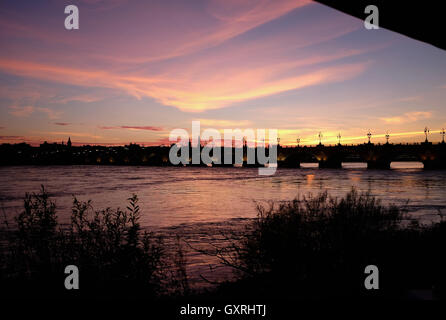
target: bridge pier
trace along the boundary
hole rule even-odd
[[[319,168],[330,168],[335,169],[342,168],[342,163],[340,160],[336,159],[329,159],[327,160],[319,160],[318,162],[319,164]]]
[[[294,151],[293,153],[287,155],[286,157],[281,154],[278,158],[279,159],[284,159],[282,160],[278,160],[277,163],[278,167],[289,168],[300,168],[301,166],[302,159],[300,154],[299,153]]]
[[[278,159],[277,163],[278,167],[283,168],[300,168],[301,166],[300,162],[298,161],[288,161],[286,160],[280,161]]]
[[[251,164],[250,164],[246,161],[244,161],[242,165],[245,168],[256,168],[263,167],[263,165],[261,165],[256,161],[255,163]]]
[[[441,159],[436,159],[434,160],[423,160],[424,169],[446,169],[446,161],[442,161]]]
[[[367,168],[370,169],[390,169],[391,160],[370,160],[368,161],[367,162]]]

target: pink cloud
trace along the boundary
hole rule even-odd
[[[0,136],[0,140],[22,140],[26,138],[23,136],[15,136],[11,135],[13,136]]]
[[[156,131],[164,131],[164,129],[160,127],[148,126],[100,126],[99,128],[104,130],[119,129],[139,130]]]
[[[10,17],[1,17],[0,22],[1,29],[6,31],[0,34],[6,37],[40,40],[59,49],[58,44],[62,43],[66,47],[72,49],[63,54],[73,62],[80,52],[90,58],[96,57],[101,63],[105,60],[123,63],[144,63],[169,59],[186,55],[218,45],[270,21],[274,20],[296,9],[310,4],[311,0],[249,0],[237,1],[207,0],[200,4],[188,6],[183,1],[164,3],[151,3],[135,1],[128,3],[124,11],[118,7],[127,0],[87,0],[82,3],[84,20],[83,24],[88,30],[88,34],[71,34],[67,37],[66,30],[33,25],[24,20],[18,22]],[[43,53],[37,47],[33,52],[33,57],[39,56],[46,61],[60,61],[61,56],[57,55],[58,60],[48,59],[48,50]],[[20,54],[26,55],[26,50],[20,43],[12,44]],[[100,15],[97,11],[110,10],[108,15]],[[97,47],[97,39],[101,39],[101,45]],[[53,25],[57,22],[53,20],[46,23]],[[126,22],[124,27],[117,20]],[[122,44],[117,47],[116,42]],[[88,47],[87,51],[81,50]]]
[[[49,108],[47,108],[37,107],[36,110],[40,112],[46,113],[49,119],[55,120],[53,119],[58,119],[62,113],[61,111],[55,111]]]
[[[124,14],[132,17],[124,32],[104,17],[98,17],[98,25],[83,37],[73,34],[70,38],[73,42],[66,55],[58,51],[47,50],[52,46],[46,46],[41,56],[35,50],[31,56],[28,50],[15,50],[19,56],[8,57],[0,54],[0,70],[18,76],[84,87],[111,89],[137,98],[150,97],[162,104],[175,107],[183,111],[194,112],[227,107],[234,103],[321,84],[346,80],[360,74],[367,66],[367,62],[353,64],[339,64],[338,60],[364,53],[364,49],[346,49],[307,53],[300,49],[333,39],[357,29],[361,24],[357,21],[338,14],[330,13],[317,19],[311,26],[311,32],[296,32],[295,28],[289,28],[279,33],[266,34],[260,39],[254,37],[242,42],[229,40],[283,16],[292,11],[312,4],[309,0],[209,0],[198,8],[179,5],[184,10],[174,10],[162,3],[153,6],[152,10],[148,10],[146,5],[138,2],[132,3]],[[56,104],[71,101],[93,102],[101,99],[94,94],[75,95],[71,97],[54,99],[54,95],[48,94]],[[26,36],[29,28],[11,23],[8,27]],[[59,118],[60,114],[45,108],[33,111],[46,112],[51,119]],[[106,1],[96,0],[86,0],[88,5],[102,7]],[[53,43],[58,49],[57,41],[66,35],[53,34]],[[45,37],[45,32],[34,31],[31,38]],[[338,66],[324,67],[319,65],[336,62]],[[308,22],[299,22],[298,28],[308,27]],[[101,47],[97,47],[97,39],[101,39]],[[203,50],[218,46],[218,50]],[[176,24],[165,22],[176,20]],[[141,24],[145,32],[141,32]]]
[[[37,132],[40,134],[47,137],[50,136],[64,136],[73,138],[74,137],[79,137],[95,139],[102,138],[102,136],[97,135],[93,135],[89,133],[82,132],[66,131],[48,131],[42,132],[44,131],[40,132]]]
[[[16,106],[10,106],[9,108],[13,110],[8,113],[17,117],[26,117],[30,115],[34,112],[34,107],[32,106],[22,106],[24,107]]]
[[[40,107],[28,106],[10,106],[9,108],[13,110],[9,112],[9,113],[14,116],[19,117],[27,117],[37,111],[37,112],[41,112],[47,114],[48,118],[51,119],[55,119],[59,118],[62,112],[60,111],[55,111],[49,108]]]
[[[394,124],[398,124],[414,122],[425,119],[431,118],[432,114],[432,112],[426,111],[414,111],[410,112],[407,112],[402,115],[398,116],[386,117],[379,118],[386,123]]]
[[[317,57],[303,61],[293,61],[239,70],[234,68],[221,74],[204,74],[193,81],[189,76],[176,77],[167,75],[154,77],[128,74],[123,75],[99,70],[81,70],[72,68],[0,59],[0,68],[13,74],[84,86],[98,86],[119,89],[140,99],[145,96],[154,98],[166,105],[174,106],[183,111],[200,111],[225,107],[233,103],[306,87],[349,79],[363,72],[367,66],[368,62],[340,65],[332,67],[318,68],[299,75],[283,75],[292,68],[308,66],[319,62],[333,60],[333,57]],[[47,108],[38,108],[42,112],[46,112],[51,119],[60,117],[60,112],[55,112]],[[15,114],[32,114],[33,108],[15,112]]]

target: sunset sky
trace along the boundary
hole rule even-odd
[[[424,141],[423,129],[427,125],[431,130],[430,141],[440,141],[440,128],[446,127],[446,52],[432,46],[384,29],[366,31],[363,21],[316,3],[304,0],[170,0],[133,1],[129,0],[31,1],[3,0],[0,5],[0,142],[39,144],[43,141],[63,141],[70,137],[75,144],[126,144],[133,142],[148,145],[165,144],[171,130],[177,128],[191,129],[191,120],[201,120],[201,128],[271,128],[278,129],[282,144],[295,145],[298,136],[304,145],[318,143],[317,133],[322,130],[324,143],[334,143],[340,131],[343,143],[361,143],[367,140],[366,133],[371,129],[373,141],[385,141],[384,136],[388,129],[392,142]],[[80,30],[64,29],[64,7],[68,4],[77,4],[80,14]]]

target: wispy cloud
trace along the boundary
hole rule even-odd
[[[28,106],[8,106],[11,110],[9,113],[14,116],[19,117],[27,117],[34,113],[35,111],[45,113],[48,117],[49,119],[53,120],[59,118],[62,113],[61,111],[55,111],[49,108],[40,107]]]
[[[212,119],[198,119],[199,122],[200,120],[200,125],[203,126],[218,128],[235,128],[239,127],[241,128],[248,127],[253,125],[252,121],[248,120],[232,120]]]
[[[120,129],[137,130],[156,131],[164,131],[164,129],[160,127],[150,126],[99,126],[100,129],[107,130]]]
[[[45,131],[43,132],[36,132],[39,134],[47,136],[62,136],[69,137],[67,136],[74,137],[81,137],[85,138],[98,139],[103,137],[99,135],[93,135],[89,133],[82,132],[66,131]]]
[[[0,136],[0,140],[23,140],[26,138],[23,136],[16,136],[12,135],[10,136]]]
[[[151,34],[151,41],[146,42],[142,51],[149,52],[144,56],[128,56],[128,54],[110,56],[101,54],[100,59],[123,63],[146,63],[172,59],[192,54],[196,52],[214,47],[219,45],[264,24],[274,20],[294,10],[312,3],[312,0],[265,0],[261,1],[243,0],[234,1],[222,0],[210,0],[205,2],[201,10],[196,9],[191,12],[185,11],[173,14],[169,7],[159,6],[155,25],[146,29],[157,30],[157,34]],[[160,17],[169,20],[182,20],[186,17],[198,21],[207,21],[206,25],[196,27],[194,23],[189,23],[181,29],[170,24],[168,28],[164,25],[157,22]],[[163,46],[156,45],[152,47],[151,43],[163,43]],[[168,42],[164,41],[165,37],[169,38]]]
[[[49,108],[47,108],[37,107],[36,110],[40,112],[46,113],[48,117],[48,118],[52,120],[57,119],[61,116],[62,112],[60,111],[55,111]]]
[[[98,37],[105,46],[100,53],[92,53],[88,50],[81,50],[78,56],[64,59],[65,55],[47,50],[43,56],[37,55],[0,56],[0,70],[17,76],[90,88],[106,88],[138,98],[150,97],[165,105],[172,106],[187,112],[196,112],[227,107],[235,103],[316,85],[347,80],[363,72],[368,62],[347,63],[338,61],[367,52],[364,48],[323,50],[305,52],[301,50],[331,40],[357,29],[360,23],[333,13],[326,13],[314,21],[304,20],[280,32],[276,30],[261,37],[256,36],[242,41],[237,37],[250,32],[289,13],[312,3],[308,0],[264,0],[260,1],[244,0],[235,1],[221,0],[209,0],[197,9],[192,5],[179,12],[163,4],[156,6],[156,19],[147,19],[141,12],[142,5],[131,4],[128,14],[132,13],[131,19],[155,26],[145,28],[146,34],[136,34],[130,37],[119,30],[102,34],[99,28],[86,37],[72,36],[77,48],[90,48]],[[53,102],[58,103],[77,101],[91,103],[101,99],[93,94],[81,94],[70,97],[54,97]],[[311,32],[296,33],[294,28],[307,28],[310,22],[314,22]],[[182,28],[164,25],[163,19],[178,21]],[[104,1],[90,0],[93,5],[104,6]],[[115,40],[111,34],[119,37],[121,45],[117,48]],[[17,32],[27,34],[26,29],[20,28]],[[55,40],[66,35],[52,35]],[[104,57],[110,52],[114,52],[112,57]],[[34,38],[42,33],[33,33]],[[90,55],[99,54],[97,59]]]
[[[32,106],[11,106],[8,108],[12,109],[9,113],[17,117],[26,117],[30,115],[34,112],[34,107]]]
[[[407,96],[409,97],[404,97],[397,99],[397,101],[402,102],[410,102],[419,101],[423,98],[420,96]]]
[[[172,1],[168,3],[159,2],[155,4],[134,1],[129,3],[124,11],[118,7],[127,0],[88,0],[82,4],[84,21],[94,20],[96,27],[89,30],[89,36],[72,35],[66,38],[65,30],[56,28],[43,28],[38,25],[31,25],[25,18],[18,22],[5,15],[0,18],[0,26],[6,31],[5,36],[39,40],[49,44],[57,44],[62,43],[68,48],[72,48],[70,56],[75,58],[78,51],[74,48],[89,47],[88,53],[83,52],[87,57],[103,61],[135,64],[160,61],[180,57],[213,47],[276,19],[296,9],[310,4],[312,0],[263,0],[259,1],[245,0],[232,1],[224,0],[208,0],[203,2],[189,3],[185,5],[184,1]],[[117,19],[125,21],[126,29],[119,26],[115,28],[113,21]],[[103,16],[97,13],[102,10],[110,10],[109,15]],[[96,41],[91,38],[101,39],[101,50],[95,45]],[[33,51],[33,55],[41,54],[37,48]],[[115,46],[118,38],[123,46]],[[134,32],[129,37],[128,30],[133,28]],[[132,47],[139,50],[127,50]],[[133,42],[138,38],[138,43]]]
[[[63,122],[54,122],[53,124],[60,126],[66,126],[71,125],[71,123]]]
[[[426,111],[413,111],[411,112],[407,112],[400,116],[386,117],[379,118],[386,123],[393,124],[398,124],[414,122],[425,119],[431,118],[432,114],[432,112]]]
[[[95,94],[85,94],[81,95],[69,96],[62,98],[58,99],[54,99],[54,103],[60,103],[64,104],[77,101],[77,102],[90,103],[98,101],[104,99],[104,96],[97,93]]]
[[[209,75],[193,81],[189,78],[177,79],[166,77],[147,77],[131,75],[123,75],[102,71],[84,70],[18,61],[5,60],[1,59],[0,68],[17,75],[32,77],[48,80],[85,86],[99,86],[118,89],[122,90],[138,98],[145,96],[154,98],[166,105],[174,106],[184,111],[201,111],[225,107],[233,103],[263,97],[283,92],[321,84],[341,81],[355,77],[364,71],[370,62],[355,63],[321,68],[298,75],[280,75],[291,68],[295,67],[296,63],[286,63],[260,68],[241,71],[233,70],[232,74],[226,74],[224,82]],[[54,118],[59,115],[45,108],[40,108],[40,111],[47,112],[49,116]],[[21,112],[31,114],[32,109]],[[275,74],[276,78],[270,78]]]

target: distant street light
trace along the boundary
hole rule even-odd
[[[301,140],[300,138],[299,138],[296,139],[297,143],[298,148]]]
[[[442,136],[442,143],[445,143],[444,138],[446,133],[444,128],[442,128],[442,131],[441,129],[440,133]]]
[[[338,143],[340,146],[341,142],[340,144],[341,139],[341,135],[339,132],[337,136],[338,140]]]
[[[370,130],[369,130],[367,134],[368,140],[369,145],[371,142],[371,138],[372,134]]]
[[[387,131],[385,137],[386,139],[386,143],[389,144],[389,140],[390,136],[388,131]]]
[[[323,132],[319,132],[318,136],[319,140],[319,145],[322,145],[321,141],[323,136],[322,133]]]
[[[426,126],[424,130],[425,136],[425,142],[428,143],[428,136],[430,132],[429,128]]]

